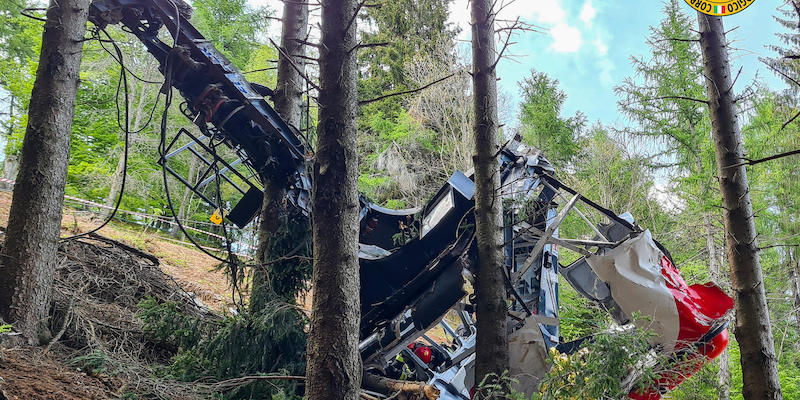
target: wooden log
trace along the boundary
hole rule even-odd
[[[425,382],[396,380],[368,373],[364,373],[362,380],[362,385],[366,389],[386,394],[400,400],[437,400],[440,394],[439,390],[433,386],[423,383]]]

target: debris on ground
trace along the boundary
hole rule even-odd
[[[53,307],[50,328],[53,335],[44,348],[22,346],[2,349],[0,367],[0,389],[7,399],[94,399],[121,398],[200,399],[209,397],[208,389],[189,383],[159,378],[151,366],[168,364],[178,350],[150,341],[142,331],[143,323],[137,316],[139,302],[148,298],[174,304],[181,312],[212,324],[221,318],[194,295],[187,292],[169,275],[161,270],[158,258],[126,244],[98,235],[60,242],[53,294]]]

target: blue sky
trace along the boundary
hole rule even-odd
[[[510,52],[525,55],[516,62],[505,60],[499,64],[500,90],[514,99],[519,98],[518,82],[529,74],[532,67],[558,80],[568,97],[563,112],[569,116],[579,109],[588,116],[590,123],[598,120],[606,124],[624,124],[628,121],[618,113],[613,87],[633,73],[630,61],[630,56],[648,56],[649,50],[645,42],[651,25],[657,25],[662,17],[662,1],[636,1],[639,5],[632,7],[633,0],[517,0],[507,8],[501,18],[512,19],[517,16],[522,20],[550,29],[544,33],[527,33],[518,38],[518,43]],[[763,46],[777,43],[776,33],[781,28],[773,18],[777,1],[757,0],[749,8],[735,15],[723,18],[726,29],[741,26],[729,34],[729,40],[737,40],[732,46],[739,49],[734,55],[732,68],[742,67],[742,74],[736,84],[740,90],[757,75],[775,89],[782,87],[782,83],[758,61],[758,57],[773,55]],[[457,0],[451,8],[451,19],[460,25],[468,28],[467,0]],[[695,12],[681,0],[682,8],[693,17]],[[465,28],[465,39],[470,31]]]
[[[498,65],[499,89],[512,103],[513,108],[517,109],[519,93],[518,84],[534,68],[558,80],[561,88],[568,96],[564,109],[564,115],[572,115],[579,110],[586,114],[591,124],[598,120],[606,124],[626,124],[626,120],[618,114],[613,87],[633,73],[630,61],[630,56],[646,56],[649,51],[645,43],[650,26],[658,24],[662,16],[663,0],[636,1],[626,0],[504,0],[507,4],[498,18],[512,20],[518,17],[523,21],[546,28],[543,33],[528,32],[517,38],[517,44],[507,51],[517,55],[516,61],[502,60]],[[777,44],[776,32],[781,28],[773,18],[777,2],[773,0],[756,0],[751,6],[736,15],[724,17],[725,29],[741,26],[729,34],[729,40],[735,40],[733,47],[740,49],[733,56],[733,68],[743,67],[742,74],[736,84],[740,90],[757,75],[774,89],[783,88],[782,83],[758,61],[758,57],[773,55],[764,45]],[[454,0],[450,7],[450,21],[462,28],[461,39],[468,40],[470,34],[468,0]],[[270,7],[279,16],[282,10],[282,3],[277,0],[249,0],[251,4]],[[277,39],[280,34],[280,23],[273,23],[269,34]],[[681,0],[682,9],[693,17],[695,12]],[[510,117],[509,125],[516,125],[515,117]],[[319,18],[312,16],[312,23]]]

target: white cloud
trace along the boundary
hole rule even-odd
[[[564,22],[556,25],[549,30],[554,40],[550,48],[554,51],[560,53],[570,53],[577,52],[580,48],[582,44],[582,39],[581,32],[576,28]]]
[[[517,0],[514,4],[520,10],[529,10],[528,15],[532,16],[535,22],[543,24],[554,25],[566,22],[566,13],[563,7],[561,0],[549,0],[523,1]],[[525,16],[524,14],[520,13],[520,16]]]
[[[597,38],[592,43],[596,51],[597,55],[601,56],[606,56],[608,53],[608,47],[603,39],[599,38]]]
[[[586,25],[591,26],[593,20],[596,15],[597,11],[592,4],[592,0],[587,0],[584,4],[580,12],[579,17]]]
[[[612,71],[616,68],[614,64],[608,57],[604,57],[597,61],[597,66],[600,70],[599,79],[601,84],[606,87],[611,88],[614,84],[614,80],[612,75]]]

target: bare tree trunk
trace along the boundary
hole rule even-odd
[[[256,254],[257,263],[253,268],[253,276],[251,286],[250,311],[254,313],[263,308],[270,298],[271,288],[269,271],[271,264],[263,265],[271,261],[272,255],[270,250],[274,248],[273,243],[280,239],[274,236],[281,234],[281,226],[289,222],[286,216],[287,209],[284,200],[286,191],[281,184],[264,181],[264,194],[259,224]],[[276,259],[282,255],[274,255]]]
[[[358,256],[358,227],[359,205],[357,187],[358,170],[356,117],[357,105],[356,83],[357,5],[355,0],[328,0],[322,4],[322,14],[319,68],[320,81],[318,123],[318,140],[313,175],[312,214],[313,256],[314,261],[312,314],[307,349],[307,400],[354,400],[359,398],[361,378],[361,362],[358,350],[360,311],[360,283]]]
[[[406,398],[411,399],[428,400],[435,400],[439,398],[441,392],[434,386],[428,385],[424,382],[400,380],[393,379],[368,373],[365,373],[362,379],[365,388],[392,396],[396,395],[398,399],[402,399]]]
[[[712,280],[719,283],[720,276],[720,264],[717,255],[717,251],[714,236],[713,227],[710,216],[708,212],[703,212],[703,218],[706,240],[706,246],[709,258],[709,267]],[[730,390],[729,386],[730,378],[728,350],[726,348],[717,360],[719,368],[717,378],[718,400],[728,400],[730,397]]]
[[[284,6],[281,46],[283,51],[279,54],[277,77],[277,85],[274,97],[276,111],[290,126],[299,127],[301,123],[303,102],[303,79],[298,69],[303,69],[305,46],[297,40],[305,40],[308,22],[308,3],[285,1]],[[254,267],[250,307],[253,312],[263,307],[271,290],[269,286],[269,272],[274,264],[261,265],[270,259],[284,256],[284,254],[271,254],[279,247],[276,242],[280,241],[281,225],[303,223],[300,219],[286,217],[287,210],[285,202],[286,192],[282,182],[264,182],[264,194],[261,211],[256,258],[259,263]],[[292,226],[285,231],[284,236],[307,227],[303,226]],[[298,261],[291,266],[299,266]],[[285,293],[283,295],[297,295]],[[282,263],[283,268],[288,266]]]
[[[502,248],[502,203],[496,196],[500,183],[497,155],[499,148],[497,134],[498,125],[494,35],[494,12],[491,0],[473,0],[471,4],[474,110],[475,114],[474,137],[475,150],[473,158],[476,185],[475,204],[476,232],[479,262],[479,269],[475,287],[476,300],[477,334],[475,375],[478,384],[491,374],[495,374],[497,378],[509,369],[508,340],[506,327],[507,309],[503,274],[504,262]]]
[[[308,14],[308,2],[286,1],[284,7],[281,45],[283,52],[279,56],[277,74],[277,84],[274,97],[276,110],[287,123],[297,128],[301,126],[304,84],[303,78],[298,70],[304,70],[305,59],[301,58],[305,55],[305,47],[299,40],[307,40]],[[284,56],[288,54],[291,58]]]
[[[6,152],[0,177],[13,180],[16,177],[18,165],[18,159],[17,155],[13,155]],[[14,114],[14,107],[15,97],[11,93],[9,103],[8,120],[5,138],[6,144],[13,134],[14,126],[13,120]],[[7,189],[13,189],[13,185],[1,182],[0,187]]]
[[[703,210],[703,222],[705,231],[706,245],[706,249],[708,254],[710,275],[713,281],[719,283],[720,277],[720,263],[718,259],[713,226],[710,214]],[[728,400],[730,396],[730,390],[729,386],[730,378],[728,350],[726,348],[717,360],[719,368],[717,378],[718,400]],[[696,168],[698,175],[702,175],[702,161],[699,155],[696,158]]]
[[[179,208],[177,218],[182,221],[185,220],[188,212],[193,194],[192,190],[189,187],[185,187]],[[190,155],[188,178],[188,182],[196,185],[199,173],[198,170],[200,160],[193,155]],[[183,234],[181,230],[176,226],[171,230],[171,235],[176,238],[181,237]]]
[[[731,271],[731,282],[734,293],[736,314],[735,334],[741,350],[741,361],[743,376],[743,394],[745,399],[782,399],[773,339],[756,241],[756,233],[746,171],[744,165],[732,166],[741,162],[743,155],[741,132],[738,122],[724,28],[721,18],[698,13],[700,43],[704,61],[704,68],[718,169],[718,176],[722,199],[723,217],[725,225],[727,257]]]
[[[0,254],[0,311],[31,344],[47,337],[46,319],[49,310],[55,267],[68,163],[70,135],[78,86],[83,41],[87,20],[89,2],[85,0],[51,0],[47,12],[47,20],[44,26],[39,64],[30,102],[28,124],[21,151],[20,170],[16,180],[5,243]]]
[[[787,251],[789,260],[788,267],[793,295],[795,316],[798,327],[800,330],[800,264],[795,255],[795,249],[791,247]]]
[[[103,210],[101,214],[104,218],[111,214],[111,208],[115,206],[122,187],[123,175],[125,171],[125,149],[121,147],[118,162],[112,177],[112,182],[105,203],[107,209]],[[139,86],[137,104],[134,113],[134,117],[128,130],[135,131],[138,129],[144,114],[144,106],[146,101],[147,93],[143,83],[138,83],[134,88]],[[129,133],[129,154],[134,140],[135,133]]]

